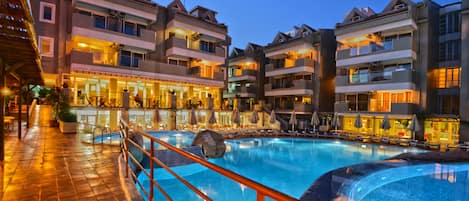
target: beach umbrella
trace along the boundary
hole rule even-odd
[[[251,117],[250,122],[254,124],[257,124],[258,120],[259,122],[259,118],[258,114],[256,110],[254,110]]]
[[[209,119],[209,124],[216,124],[217,123],[216,116],[214,110],[213,112],[212,110],[211,115]]]
[[[333,126],[337,132],[338,127],[340,127],[340,123],[338,113],[336,113],[338,112],[334,113],[334,115],[332,119],[331,126]]]
[[[155,107],[153,118],[154,127],[157,128],[158,128],[157,126],[160,121],[161,121],[161,117],[159,113],[159,108],[157,107]]]
[[[159,113],[159,108],[157,107],[155,107],[153,119],[154,123],[157,123],[161,121],[161,117]]]
[[[354,127],[359,129],[363,127],[361,119],[360,114],[357,114],[356,119],[354,125]]]
[[[232,123],[236,124],[240,124],[241,121],[240,116],[239,109],[237,108],[233,111],[232,116]]]
[[[274,110],[271,111],[270,119],[270,123],[272,123],[272,124],[276,122],[276,115]]]
[[[380,125],[380,128],[384,130],[389,130],[391,127],[388,115],[385,115],[383,120]]]
[[[316,127],[320,125],[320,122],[317,112],[315,111],[312,116],[311,122],[311,126],[313,126],[313,132],[315,132]]]
[[[417,117],[414,113],[412,120],[412,121],[409,127],[409,130],[412,131],[412,140],[415,140],[415,133],[416,131],[420,131],[420,127],[417,119]]]
[[[190,118],[190,124],[192,125],[196,125],[197,123],[197,118],[196,113],[194,108],[192,108]]]
[[[295,128],[295,125],[297,120],[296,118],[296,114],[294,110],[293,111],[291,114],[290,121],[288,122],[292,125],[292,129],[294,132]]]

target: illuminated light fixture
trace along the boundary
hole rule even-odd
[[[253,63],[249,62],[246,62],[246,65],[251,65]]]
[[[185,35],[185,31],[180,29],[175,29],[174,32],[178,35]]]
[[[11,92],[9,88],[5,87],[2,89],[1,88],[1,92],[3,96],[11,95],[10,94]]]
[[[306,54],[308,51],[308,49],[304,48],[299,50],[298,49],[298,54]]]
[[[78,43],[79,48],[80,47],[83,47],[84,48],[88,46],[88,44],[84,43],[80,43],[82,42]]]
[[[200,63],[204,65],[208,65],[209,63],[209,61],[205,60],[201,60]]]

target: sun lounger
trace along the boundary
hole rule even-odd
[[[441,148],[441,144],[439,143],[427,143],[429,142],[425,143],[425,147],[431,149],[436,149],[440,150]]]

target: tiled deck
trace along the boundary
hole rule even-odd
[[[119,177],[118,164],[119,148],[98,145],[94,146],[81,143],[78,134],[61,134],[57,128],[48,127],[51,111],[50,107],[44,106],[38,106],[34,123],[21,141],[17,138],[16,134],[6,134],[5,139],[5,161],[0,173],[2,177],[0,200],[115,200],[127,200],[128,198],[122,188]]]

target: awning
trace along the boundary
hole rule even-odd
[[[21,79],[26,83],[31,84],[43,84],[42,72],[42,68],[38,49],[37,45],[35,32],[33,26],[33,21],[28,2],[25,0],[2,0],[0,3],[0,54],[1,66],[6,67],[6,71],[8,74],[7,80],[12,78]]]

